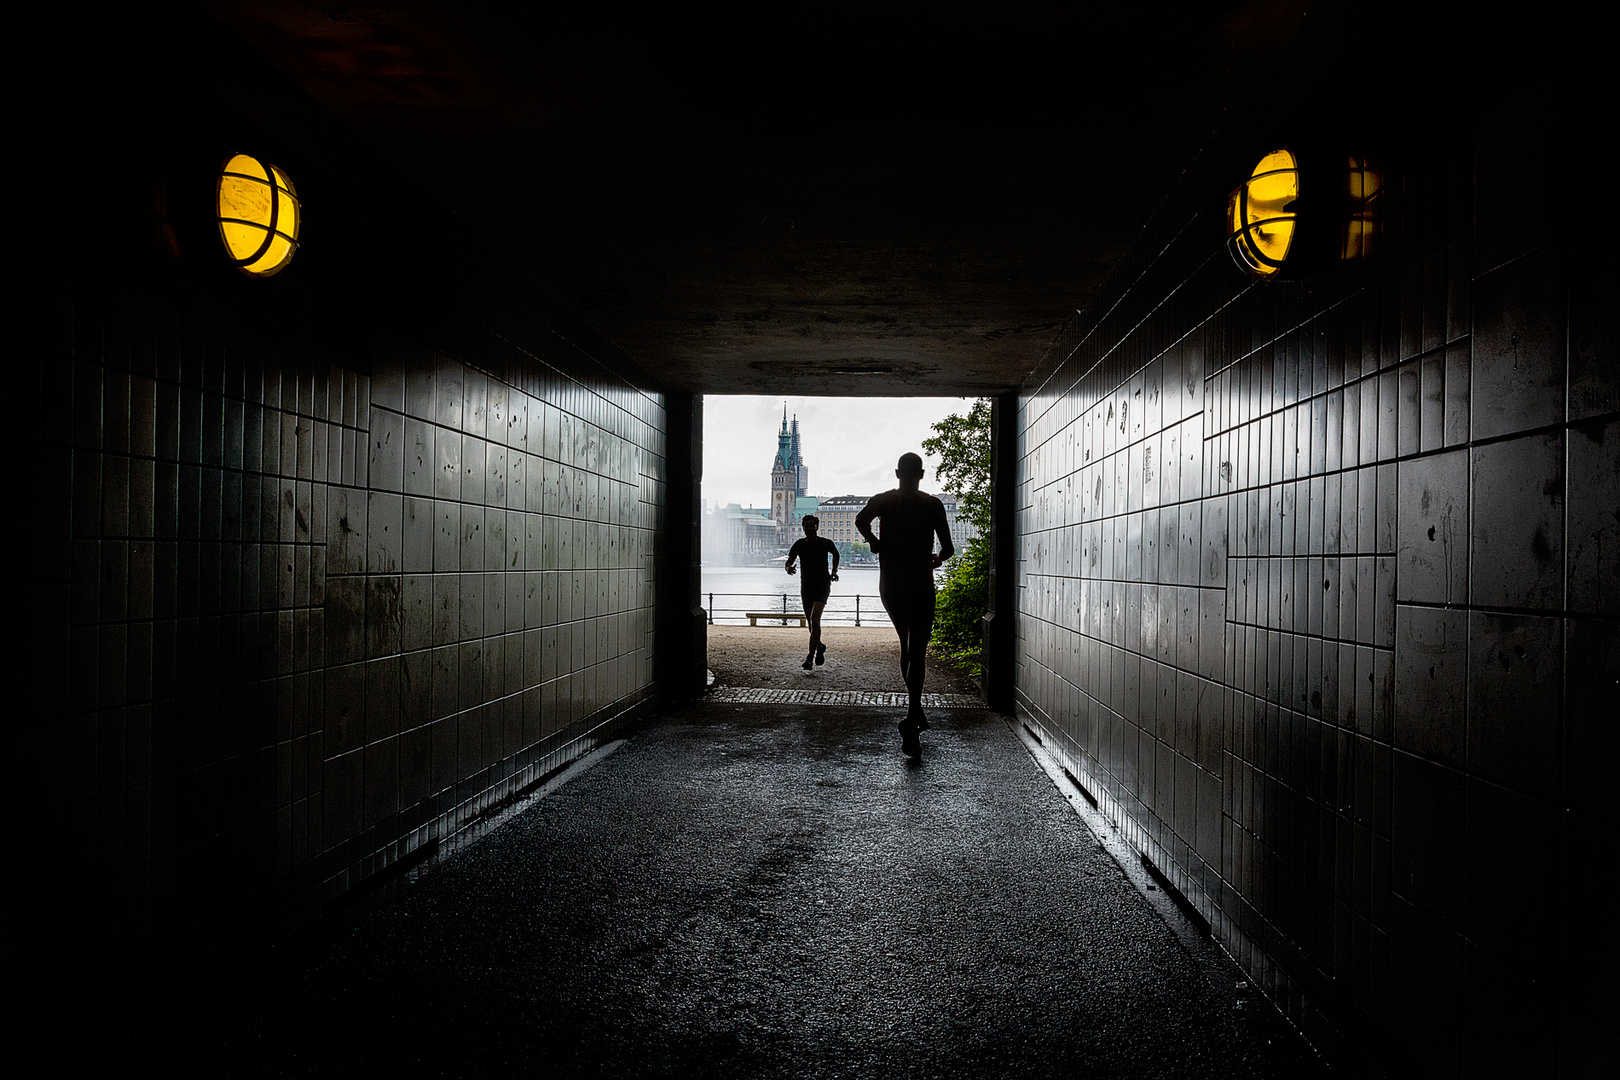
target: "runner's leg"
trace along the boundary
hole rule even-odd
[[[932,595],[928,595],[926,604],[919,602],[909,625],[909,658],[905,677],[909,696],[909,710],[912,715],[921,716],[921,696],[926,674],[926,654],[931,635],[931,630],[935,612]]]
[[[880,599],[898,636],[900,648],[900,668],[903,681],[907,679],[908,661],[908,625],[905,606],[897,597],[884,593],[880,593]]]
[[[926,722],[921,709],[921,693],[926,673],[926,655],[934,614],[934,596],[932,591],[919,591],[912,593],[894,593],[883,597],[884,605],[896,630],[901,646],[901,673],[909,694],[908,721],[925,728]]]
[[[813,656],[821,645],[821,618],[825,605],[825,601],[816,601],[806,606],[807,619],[809,626],[809,644],[810,652]]]

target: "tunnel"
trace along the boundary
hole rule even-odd
[[[983,703],[1030,733],[1088,805],[1325,1060],[1356,1076],[1613,1075],[1615,945],[1600,867],[1612,864],[1620,612],[1620,383],[1600,68],[1596,15],[1383,4],[833,5],[725,15],[670,8],[270,2],[172,4],[95,20],[53,15],[31,45],[45,56],[12,183],[26,216],[16,408],[33,401],[14,556],[32,560],[17,611],[22,932],[16,963],[47,1002],[162,955],[237,956],[305,932],[461,845],[512,801],[704,689],[706,620],[697,577],[705,395],[980,396],[993,400],[993,549]],[[242,242],[252,201],[276,221]]]

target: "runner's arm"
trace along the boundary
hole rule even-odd
[[[873,519],[878,514],[877,501],[879,496],[873,496],[855,519],[855,527],[864,538],[874,553],[879,552],[879,540],[871,531],[870,526]]]
[[[935,506],[937,511],[936,516],[935,530],[940,542],[940,549],[935,566],[941,565],[955,554],[955,550],[950,534],[949,527],[942,503],[936,501]]]

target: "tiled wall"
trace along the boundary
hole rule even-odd
[[[26,458],[35,465],[29,663],[40,669],[35,704],[16,734],[28,763],[23,874],[64,954],[160,937],[176,927],[217,926],[222,939],[252,940],[299,921],[384,869],[455,839],[477,815],[579,753],[651,694],[655,538],[665,510],[664,396],[635,378],[613,349],[469,240],[438,239],[430,251],[381,248],[359,220],[371,206],[335,163],[284,149],[305,201],[325,215],[290,268],[275,280],[249,281],[222,264],[214,235],[164,218],[190,159],[158,151],[133,161],[131,185],[77,221],[79,244],[62,244],[50,261],[21,362]]]
[[[1595,191],[1578,100],[1552,75],[1480,101],[1450,85],[1413,87],[1379,135],[1389,198],[1379,258],[1328,266],[1298,282],[1251,284],[1222,250],[1223,199],[1240,174],[1211,168],[1119,272],[1101,310],[1070,327],[1043,377],[1020,398],[1017,701],[1124,833],[1211,921],[1214,933],[1308,1035],[1370,1074],[1582,1076],[1615,1053],[1614,932],[1582,899],[1613,853],[1616,676],[1620,669],[1620,402],[1614,334],[1615,277],[1597,243],[1566,215]],[[1279,142],[1333,130],[1254,128],[1229,157],[1240,169]]]

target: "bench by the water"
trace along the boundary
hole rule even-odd
[[[750,626],[758,626],[758,619],[766,619],[797,620],[799,626],[805,627],[807,616],[803,613],[775,611],[773,612],[747,612],[743,613],[749,620]]]

